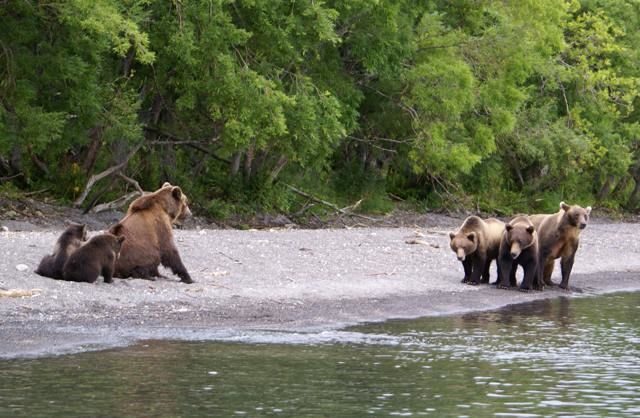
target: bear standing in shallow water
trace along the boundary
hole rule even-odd
[[[583,208],[577,205],[568,205],[561,201],[559,212],[547,215],[543,214],[529,216],[538,233],[540,256],[540,273],[545,285],[552,286],[551,276],[554,268],[555,259],[561,258],[561,266],[562,280],[559,286],[564,289],[569,289],[569,280],[579,243],[580,232],[587,226],[592,207]]]
[[[125,217],[108,230],[114,235],[126,237],[122,247],[120,256],[116,262],[114,277],[133,277],[151,279],[161,276],[158,270],[160,264],[171,269],[185,283],[194,283],[182,262],[173,238],[173,224],[190,215],[187,198],[179,187],[165,183],[163,187],[152,193],[145,194],[132,202]]]
[[[54,248],[53,254],[44,256],[35,272],[39,275],[56,279],[63,280],[63,267],[69,256],[87,240],[87,225],[71,223],[60,236],[57,241]]]
[[[450,246],[463,266],[465,274],[462,283],[474,285],[481,283],[489,283],[489,272],[491,261],[497,259],[501,238],[504,231],[504,223],[498,219],[490,218],[485,221],[477,216],[470,216],[465,220],[460,228],[455,232],[450,232]]]

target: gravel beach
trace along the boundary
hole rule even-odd
[[[302,230],[296,229],[248,230],[196,229],[176,230],[175,235],[182,258],[195,283],[187,286],[167,270],[161,271],[169,278],[152,281],[136,279],[115,279],[113,284],[104,284],[101,278],[94,284],[64,282],[38,276],[33,272],[42,256],[50,252],[63,227],[30,229],[14,224],[0,234],[0,250],[4,256],[0,266],[0,289],[28,289],[34,295],[21,297],[0,297],[0,358],[13,358],[47,356],[126,345],[145,339],[181,339],[206,340],[264,330],[303,333],[337,329],[352,324],[391,319],[452,314],[491,309],[543,298],[580,297],[618,291],[640,290],[640,224],[593,220],[583,232],[571,280],[572,291],[568,292],[555,287],[532,293],[500,290],[488,285],[472,286],[461,284],[462,267],[449,248],[447,232],[459,226],[462,220],[438,215],[412,227]],[[558,264],[552,280],[559,283]]]

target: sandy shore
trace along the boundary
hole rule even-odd
[[[50,251],[61,230],[14,231],[0,232],[0,251],[5,255],[0,263],[0,289],[37,289],[31,297],[0,297],[0,358],[44,356],[126,345],[141,339],[216,339],[261,330],[304,332],[330,330],[357,323],[390,319],[449,314],[492,309],[542,298],[576,297],[628,290],[640,290],[640,224],[592,222],[583,233],[571,281],[571,293],[554,288],[532,293],[499,290],[492,286],[472,286],[461,284],[462,267],[449,248],[447,233],[459,224],[461,220],[444,217],[430,217],[429,223],[413,228],[384,228],[246,231],[206,229],[178,230],[176,236],[183,260],[196,283],[186,286],[166,270],[167,280],[116,279],[114,284],[79,284],[43,278],[33,272],[41,257]],[[558,265],[553,280],[559,282]]]

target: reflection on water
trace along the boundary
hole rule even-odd
[[[354,328],[345,331],[310,335],[265,333],[243,338],[253,344],[230,342],[145,342],[129,348],[46,359],[0,361],[0,416],[164,416],[168,417],[231,416],[340,417],[351,416],[640,416],[640,293],[631,293],[589,298],[541,301],[507,310],[452,317],[390,322]]]

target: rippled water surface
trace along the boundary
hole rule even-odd
[[[316,334],[255,333],[232,336],[221,342],[145,342],[129,348],[44,359],[0,361],[0,416],[54,417],[89,416],[164,416],[168,417],[251,416],[322,417],[371,416],[595,416],[640,416],[640,293],[632,293],[589,298],[542,301],[512,309],[454,317],[399,321]]]

